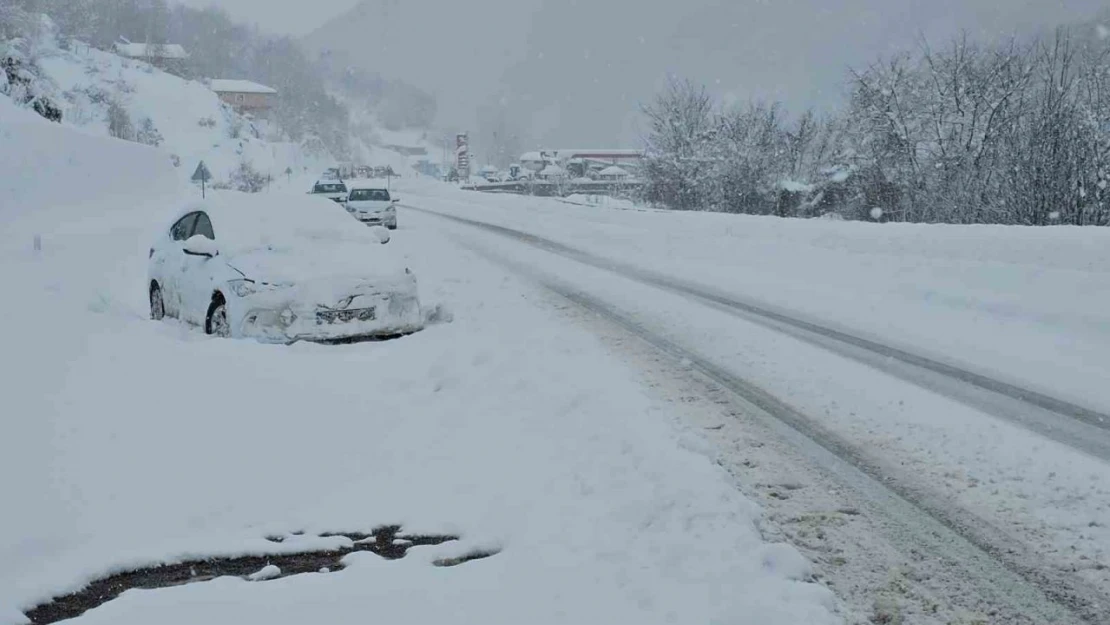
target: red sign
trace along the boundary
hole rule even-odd
[[[469,156],[468,137],[468,133],[461,133],[456,135],[456,169],[460,178],[465,179],[469,178],[470,174],[470,165]]]

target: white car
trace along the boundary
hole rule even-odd
[[[328,342],[367,337],[390,337],[408,334],[424,328],[415,275],[396,261],[388,246],[389,234],[383,228],[363,229],[329,201],[307,198],[222,194],[183,208],[149,250],[148,285],[151,318],[174,317],[203,328],[209,334],[225,337],[246,337],[268,342],[290,343],[302,340]]]
[[[350,189],[346,204],[347,211],[361,222],[372,225],[382,225],[391,230],[397,229],[397,222],[396,205],[400,199],[392,197],[388,189],[377,187],[363,187],[355,185]]]
[[[348,189],[345,183],[341,180],[322,180],[315,183],[310,194],[326,198],[338,203],[344,203],[347,199]]]

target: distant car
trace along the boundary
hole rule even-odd
[[[361,228],[340,211],[328,210],[320,200],[303,198],[274,199],[231,194],[192,204],[179,213],[150,249],[147,286],[152,320],[171,316],[203,328],[208,335],[253,338],[266,342],[289,343],[299,341],[331,342],[366,337],[391,337],[419,331],[423,326],[416,279],[409,269],[398,263],[388,247],[381,244],[390,240],[387,230]]]
[[[486,182],[493,183],[501,182],[501,174],[496,167],[487,166],[480,169],[477,175],[485,180]]]
[[[325,197],[335,202],[342,203],[347,200],[348,189],[345,183],[341,181],[328,181],[323,180],[316,182],[310,194]]]
[[[376,187],[365,187],[355,186],[350,189],[346,206],[347,210],[361,222],[371,225],[381,225],[394,231],[397,227],[397,219],[396,206],[398,199],[392,197],[387,189]]]

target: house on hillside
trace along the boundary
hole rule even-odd
[[[535,176],[543,180],[553,181],[566,179],[568,176],[567,171],[563,168],[556,164],[553,163],[548,165]]]
[[[116,54],[123,57],[146,62],[165,71],[178,75],[184,75],[187,70],[187,62],[190,56],[188,52],[180,45],[167,43],[161,44],[133,43],[122,37],[114,46]]]
[[[616,165],[612,165],[601,170],[598,174],[599,179],[610,181],[627,181],[631,176],[627,170]]]
[[[212,79],[209,83],[209,88],[217,94],[222,101],[230,105],[237,111],[241,113],[263,114],[272,108],[277,91],[270,87],[246,80]]]

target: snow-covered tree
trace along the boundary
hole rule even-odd
[[[128,141],[136,141],[136,134],[130,114],[118,101],[113,100],[109,102],[107,113],[107,118],[109,135],[116,138]]]
[[[649,124],[645,170],[646,187],[644,193],[647,200],[683,210],[707,209],[712,183],[710,177],[714,164],[713,146],[716,140],[716,122],[711,99],[705,89],[687,81],[672,80],[666,90],[643,109]]]

